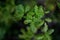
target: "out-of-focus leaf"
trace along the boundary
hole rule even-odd
[[[60,2],[57,2],[58,7],[60,8]]]
[[[52,40],[51,36],[46,33],[45,34],[44,39],[42,40]]]
[[[46,33],[48,31],[48,27],[46,23],[45,24],[45,25],[42,30],[42,31]]]
[[[48,18],[44,19],[48,22],[52,22],[52,19]]]
[[[42,18],[44,15],[44,11],[42,6],[40,6],[38,12],[38,17]]]
[[[36,5],[35,4],[34,11],[37,15],[38,13],[38,6]]]
[[[44,21],[41,21],[37,26],[38,28],[42,26],[44,23]]]
[[[42,35],[37,35],[35,38],[35,40],[41,40],[45,37]]]
[[[54,29],[50,29],[49,31],[48,29],[48,33],[49,35],[53,33],[54,31]]]
[[[36,33],[37,29],[34,24],[33,21],[30,25],[30,28],[32,33]]]
[[[20,4],[21,5],[16,6],[16,13],[14,14],[14,18],[17,20],[19,20],[23,17],[24,13],[24,6]]]
[[[0,40],[2,40],[2,38],[3,38],[6,31],[4,28],[0,28]]]
[[[25,20],[24,23],[27,24],[32,22],[32,20]]]
[[[54,11],[56,6],[56,4],[55,6],[56,0],[47,0],[45,1],[46,9],[50,11]]]
[[[29,11],[30,10],[30,6],[28,5],[26,5],[25,8],[25,13]]]
[[[46,14],[50,13],[50,11],[45,11]]]

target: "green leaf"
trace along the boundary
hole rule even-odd
[[[48,22],[52,22],[52,19],[48,18],[44,19]]]
[[[48,33],[49,35],[53,33],[54,31],[54,29],[50,29],[49,31],[48,29]]]
[[[29,11],[30,10],[30,6],[29,5],[25,5],[25,13]]]
[[[24,13],[24,6],[20,4],[21,5],[16,6],[16,13],[15,11],[14,18],[17,20],[19,20],[23,17]]]
[[[45,33],[44,40],[52,40],[51,36],[49,34]]]
[[[4,28],[0,28],[0,40],[3,38],[6,31]]]
[[[31,32],[36,33],[37,29],[34,24],[33,21],[30,25]]]
[[[57,2],[58,7],[60,8],[60,2]]]
[[[36,5],[35,4],[34,11],[37,15],[38,13],[38,6]]]
[[[40,21],[40,22],[37,27],[39,28],[40,27],[44,24],[44,21]]]
[[[50,11],[45,11],[46,14],[50,13]]]
[[[48,31],[48,27],[46,23],[45,22],[45,27],[43,27],[42,31],[46,33]]]
[[[41,40],[45,37],[42,35],[37,35],[36,37],[35,35],[35,40]]]
[[[25,20],[24,23],[27,24],[32,22],[32,20]]]
[[[38,17],[42,18],[44,15],[44,11],[42,6],[40,6],[38,11],[39,13],[38,12]]]

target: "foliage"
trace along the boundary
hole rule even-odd
[[[27,26],[27,32],[23,30],[25,29],[23,29],[21,30],[23,34],[18,37],[25,39],[23,40],[31,40],[32,37],[34,37],[34,40],[51,40],[50,35],[53,31],[54,30],[50,30],[49,32],[47,24],[43,21],[45,20],[42,20],[42,18],[44,15],[44,11],[42,6],[39,6],[39,8],[36,4],[32,10],[28,12],[26,16],[24,16],[25,20],[24,22],[25,24],[29,24],[28,28]],[[41,31],[45,34],[40,34],[42,33],[35,35],[35,34],[40,27]],[[44,26],[41,30],[41,27],[44,23]],[[46,19],[46,21],[47,21],[47,20]],[[50,32],[51,32],[51,33],[50,34]]]
[[[36,40],[52,40],[52,36],[51,35],[54,31],[54,29],[49,29],[49,27],[47,23],[45,22],[51,23],[49,22],[55,21],[60,22],[60,16],[58,13],[57,15],[57,19],[55,15],[56,11],[55,13],[56,5],[57,5],[60,10],[60,2],[57,2],[57,0],[49,0],[51,1],[47,0],[46,0],[45,5],[45,7],[44,7],[41,5],[38,6],[36,0],[21,0],[19,1],[23,2],[18,5],[16,5],[15,0],[6,0],[4,1],[0,1],[0,40],[2,40],[2,39],[4,36],[6,32],[11,26],[14,22],[18,22],[17,23],[23,18],[25,19],[24,22],[25,25],[27,25],[29,26],[26,26],[26,30],[27,30],[26,32],[23,28],[20,30],[22,33],[23,34],[18,34],[20,40],[22,37],[22,39],[27,40],[33,40],[31,39]],[[40,29],[42,33],[37,34],[39,33],[37,33],[38,29]],[[52,17],[45,17],[45,14],[48,14]],[[48,13],[52,12],[52,14],[51,15]],[[59,13],[60,13],[60,12],[56,12]],[[58,4],[55,4],[56,3]]]
[[[7,2],[3,4],[2,5],[3,1],[0,1],[0,5],[1,3],[0,8],[0,40],[1,40],[2,37],[4,37],[4,35],[7,30],[10,26],[8,26],[12,23],[12,19],[13,19],[11,14],[14,10],[15,4],[14,5],[14,0],[10,0],[12,1],[4,1]]]

